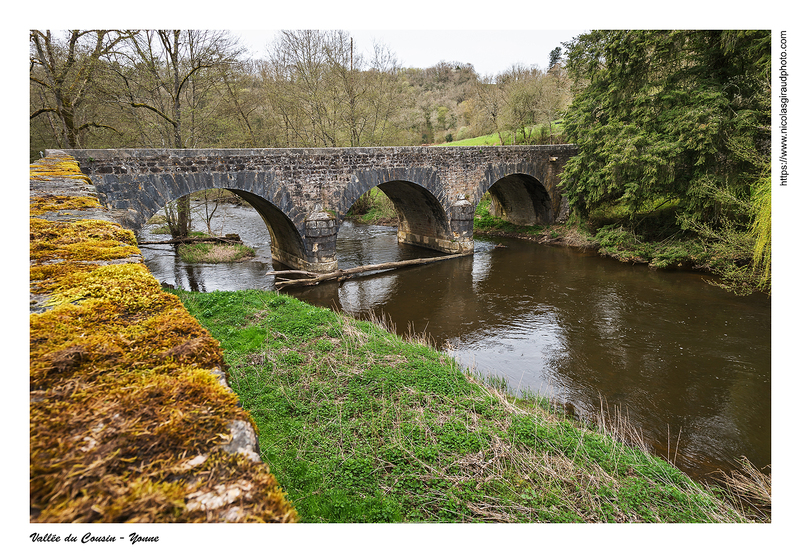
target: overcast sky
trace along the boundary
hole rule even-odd
[[[291,0],[287,1],[233,0],[215,4],[187,4],[160,0],[137,0],[135,11],[127,4],[110,4],[105,0],[81,0],[81,10],[50,0],[38,0],[34,22],[25,28],[116,28],[229,29],[241,36],[243,45],[249,48],[255,57],[264,55],[266,46],[280,29],[341,29],[352,34],[362,54],[371,50],[373,39],[379,40],[393,52],[403,67],[430,67],[441,61],[458,61],[472,64],[480,75],[494,75],[518,63],[546,68],[550,51],[588,29],[631,28],[769,28],[772,20],[786,26],[786,14],[768,9],[744,10],[721,8],[721,1],[671,0],[666,4],[649,4],[636,0],[573,0],[569,2],[537,2],[533,0],[502,0],[494,2],[469,2],[450,0],[402,0],[394,2],[376,2],[372,0]]]
[[[369,54],[374,42],[380,42],[395,54],[401,66],[423,68],[432,66],[441,61],[471,63],[480,76],[495,75],[518,63],[528,66],[535,65],[545,70],[549,62],[549,55],[552,50],[584,31],[578,30],[363,30],[347,30],[353,38],[357,49],[363,54]],[[241,44],[249,49],[254,58],[263,57],[266,52],[266,45],[274,40],[279,31],[233,30],[233,34],[241,37]]]

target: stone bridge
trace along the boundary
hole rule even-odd
[[[324,148],[310,149],[159,149],[63,150],[78,160],[83,172],[92,178],[100,199],[126,227],[137,230],[166,203],[187,194],[205,189],[224,188],[242,197],[260,213],[270,231],[272,259],[290,267],[320,272],[336,269],[336,239],[342,218],[360,196],[377,186],[391,199],[399,216],[398,241],[450,253],[469,252],[473,247],[473,221],[475,206],[487,190],[492,198],[492,213],[518,225],[547,224],[565,220],[569,209],[559,189],[559,176],[566,161],[578,151],[575,145],[539,146]]]

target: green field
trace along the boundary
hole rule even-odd
[[[439,146],[488,146],[500,145],[504,143],[507,145],[512,143],[511,133],[503,133],[503,141],[501,141],[499,133],[488,134],[477,137],[436,144]],[[563,125],[562,121],[553,122],[552,129],[553,135],[560,135],[563,131]],[[540,136],[545,125],[535,125],[532,129],[528,128],[527,132],[532,132],[534,137]],[[521,144],[522,138],[521,133],[517,133],[517,144]],[[547,128],[545,132],[550,133]]]

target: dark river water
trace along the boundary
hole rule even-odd
[[[388,315],[399,333],[423,332],[474,371],[504,379],[511,392],[533,391],[574,406],[577,415],[588,418],[619,409],[657,451],[694,477],[703,478],[718,469],[739,468],[735,460],[744,455],[759,468],[771,464],[771,398],[770,299],[762,294],[740,298],[707,283],[703,274],[656,271],[565,248],[545,246],[518,239],[476,238],[475,255],[348,281],[294,289],[290,293],[303,301],[364,317],[369,311]],[[263,274],[272,269],[268,230],[259,215],[247,207],[224,206],[223,213],[214,219],[215,232],[237,232],[246,244],[256,248],[257,259],[245,263],[189,266],[177,260],[172,246],[141,246],[148,267],[159,281],[193,290],[273,289],[274,279]],[[443,254],[397,243],[395,228],[343,224],[336,247],[340,268]],[[162,235],[150,235],[148,226],[140,234],[140,241],[166,238]]]

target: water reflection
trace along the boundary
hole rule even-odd
[[[552,248],[518,240],[477,240],[475,255],[338,283],[332,282],[292,291],[295,296],[310,303],[365,316],[371,309],[387,314],[401,333],[410,327],[431,336],[441,346],[447,344],[464,365],[504,378],[512,390],[534,390],[574,405],[586,417],[617,404],[663,455],[672,457],[679,438],[677,463],[695,476],[735,465],[735,459],[744,454],[759,468],[770,463],[771,430],[770,411],[770,305],[767,296],[736,297],[706,283],[701,275],[653,271],[561,248]],[[256,261],[237,264],[185,266],[176,260],[171,246],[142,247],[151,271],[161,281],[195,290],[271,289],[269,239],[262,219],[248,210],[226,206],[226,232],[238,232],[260,255]],[[394,228],[344,225],[339,236],[337,251],[341,268],[440,254],[427,250],[397,243]]]

